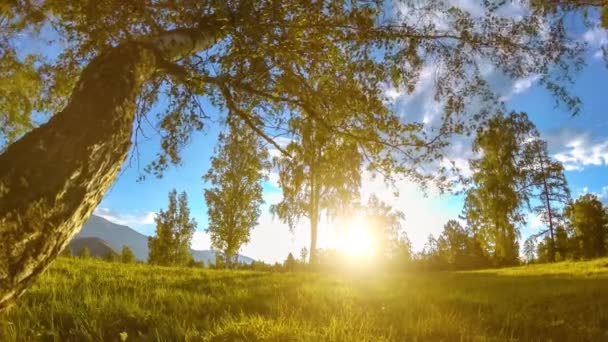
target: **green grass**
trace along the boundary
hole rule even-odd
[[[126,265],[93,260],[59,259],[51,267],[9,312],[0,317],[0,341],[120,341],[120,333],[128,333],[127,341],[231,341],[238,340],[295,341],[541,341],[607,341],[608,336],[608,259],[574,263],[565,263],[473,272],[384,275],[335,275],[298,273],[286,274],[155,267],[144,265]]]

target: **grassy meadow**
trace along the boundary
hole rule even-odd
[[[0,341],[331,341],[608,341],[608,259],[574,263],[569,262],[488,271],[403,274],[362,274],[271,273],[159,267],[145,265],[109,263],[93,259],[59,258],[11,309],[0,317]]]

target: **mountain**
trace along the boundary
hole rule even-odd
[[[84,238],[96,238],[101,240],[111,247],[114,251],[121,252],[123,246],[127,246],[131,249],[138,260],[147,261],[149,252],[148,249],[148,236],[140,233],[127,226],[116,224],[96,215],[92,215],[82,228],[80,232],[77,234],[72,242]],[[190,250],[195,261],[203,261],[207,264],[215,262],[216,251],[208,250]],[[244,256],[239,256],[239,261],[245,263],[252,263],[254,259]]]
[[[99,238],[93,237],[84,237],[82,238],[77,238],[71,241],[68,246],[70,250],[72,255],[76,256],[80,255],[82,251],[85,247],[89,249],[90,255],[92,257],[105,258],[108,254],[116,252],[107,242]]]

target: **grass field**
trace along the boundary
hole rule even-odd
[[[353,274],[266,273],[154,267],[145,265],[126,265],[93,260],[58,259],[9,312],[0,317],[0,341],[121,341],[121,335],[128,341],[301,341],[577,341],[608,341],[608,259],[574,263],[565,263],[476,272],[385,275]]]

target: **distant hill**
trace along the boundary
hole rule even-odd
[[[116,252],[107,242],[99,238],[95,237],[85,237],[81,238],[77,238],[71,241],[68,246],[71,252],[71,254],[76,256],[81,254],[82,251],[85,247],[89,249],[91,257],[105,258],[108,254]]]
[[[123,246],[127,246],[131,249],[138,260],[147,261],[149,252],[148,249],[148,236],[140,233],[127,226],[116,224],[96,215],[92,215],[72,242],[75,242],[82,238],[98,238],[107,244],[112,249],[118,253],[122,250]],[[210,250],[191,250],[194,260],[199,261],[203,261],[207,264],[215,262],[215,252]],[[239,261],[245,263],[252,263],[254,259],[244,256],[239,256]]]

